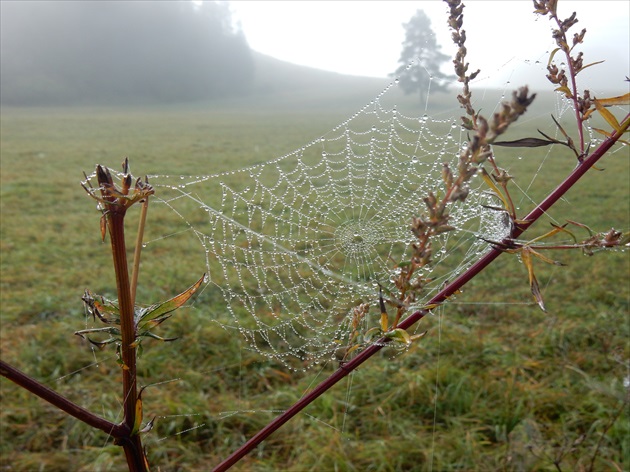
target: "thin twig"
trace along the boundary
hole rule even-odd
[[[136,294],[139,272],[139,268],[143,243],[144,232],[149,202],[149,197],[147,196],[142,202],[140,217],[139,222],[136,242],[134,250],[134,254],[130,289],[132,305],[135,307]]]

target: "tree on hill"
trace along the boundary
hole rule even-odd
[[[408,94],[413,93],[418,93],[422,103],[426,98],[426,93],[429,88],[429,84],[431,80],[431,91],[447,91],[447,82],[455,77],[443,73],[440,68],[443,63],[450,60],[450,56],[440,52],[441,46],[436,42],[435,35],[432,30],[430,20],[423,10],[417,10],[413,17],[408,22],[403,24],[406,34],[405,39],[402,44],[403,48],[399,60],[399,66],[393,75],[399,79],[399,83],[403,91]]]
[[[242,32],[233,27],[228,4],[220,2],[205,1],[197,5],[191,1],[149,1],[123,2],[57,1],[35,2],[22,1],[18,2],[2,2],[1,55],[1,98],[3,104],[19,105],[109,104],[185,102],[243,93],[253,78],[253,57]]]

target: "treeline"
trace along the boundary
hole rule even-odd
[[[24,1],[2,2],[1,29],[0,100],[7,105],[110,104],[184,102],[242,93],[251,85],[254,69],[251,52],[241,31],[233,26],[228,3],[206,1],[199,4],[188,0],[168,1],[54,1],[34,2]]]

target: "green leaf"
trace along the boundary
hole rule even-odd
[[[201,285],[205,277],[205,273],[196,283],[180,294],[164,302],[152,305],[143,310],[140,316],[140,320],[150,316],[154,318],[158,318],[171,312],[182,306],[182,305],[188,301]]]
[[[366,342],[370,342],[375,338],[382,336],[383,334],[382,330],[378,327],[374,327],[367,331],[364,335],[364,339]]]
[[[407,345],[411,344],[411,338],[409,334],[404,329],[400,328],[396,328],[384,334],[384,336],[393,340],[397,342],[401,342]]]

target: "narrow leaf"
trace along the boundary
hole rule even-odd
[[[410,336],[411,341],[414,341],[420,339],[425,336],[428,332],[428,330],[419,334],[413,335]]]
[[[556,261],[549,258],[532,249],[530,249],[530,251],[531,255],[551,265],[561,266],[565,266],[565,264],[559,261]]]
[[[570,138],[570,136],[568,134],[557,120],[553,115],[551,115],[552,119],[558,128],[559,130],[568,141]]]
[[[103,243],[105,241],[107,225],[107,215],[103,214],[100,219],[100,228],[102,240]]]
[[[153,429],[155,421],[157,417],[154,417],[138,432],[143,433],[147,433],[151,431]]]
[[[141,319],[151,315],[151,317],[156,318],[160,317],[175,310],[188,301],[201,285],[205,277],[205,273],[196,283],[180,294],[170,299],[165,302],[156,304],[148,307],[141,317]]]
[[[355,344],[347,350],[344,356],[344,359],[349,356],[352,352],[360,348],[361,346],[361,344]]]
[[[380,318],[380,322],[381,330],[385,332],[386,331],[388,330],[388,316],[387,312],[382,312]]]
[[[171,338],[167,338],[161,337],[150,332],[151,331],[147,331],[140,334],[139,337],[148,337],[165,342],[171,342],[176,340],[180,338],[177,337]]]
[[[562,49],[560,48],[555,48],[550,54],[547,66],[550,66],[556,53]]]
[[[139,329],[143,330],[147,330],[152,329],[159,325],[168,319],[172,316],[172,314],[168,314],[157,318],[152,319],[144,323],[140,326],[139,325]]]
[[[621,127],[615,116],[602,105],[601,105],[597,99],[595,99],[594,102],[597,110],[608,123],[610,125],[617,131],[621,131]]]
[[[388,326],[389,322],[388,320],[388,316],[383,298],[382,293],[382,289],[379,285],[379,305],[381,313],[380,319],[380,323],[381,329],[384,332],[388,330]]]
[[[612,137],[613,133],[608,132],[598,128],[591,128],[595,131],[609,138]],[[630,142],[626,140],[618,139],[617,141],[618,143],[622,143],[626,145],[630,146]]]
[[[606,62],[603,59],[602,61],[598,61],[596,62],[590,63],[584,66],[575,72],[576,75],[585,69],[594,65],[604,63],[602,62]]]
[[[523,138],[518,140],[510,141],[506,141],[494,142],[493,145],[507,147],[540,147],[555,144],[558,142],[536,138]]]
[[[572,220],[567,220],[567,222],[571,224],[587,230],[590,236],[592,236],[595,234],[591,229],[591,228],[586,225],[582,223],[577,222]]]
[[[481,168],[481,174],[483,179],[486,183],[501,200],[506,211],[509,207],[509,206],[507,201],[501,192],[485,169],[486,168]]]
[[[550,231],[529,241],[528,244],[542,240],[550,237],[560,232],[566,232],[569,234],[575,239],[571,232],[565,229],[565,228],[567,224],[566,224],[562,226],[554,225],[552,222],[553,229]]]
[[[521,253],[521,258],[524,264],[527,268],[530,286],[531,291],[536,301],[543,312],[546,312],[546,307],[545,309],[544,303],[537,280],[534,273],[532,260],[531,258],[530,249],[524,247]]]
[[[630,93],[620,96],[601,99],[596,99],[600,104],[605,107],[617,105],[630,105]]]
[[[139,391],[135,406],[135,413],[134,424],[131,433],[132,436],[139,433],[141,428],[143,413],[141,396],[144,388]]]

